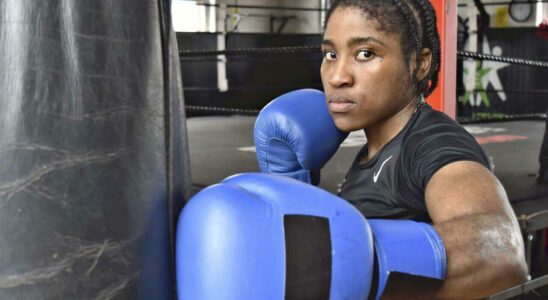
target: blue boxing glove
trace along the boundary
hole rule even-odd
[[[303,89],[284,94],[270,102],[260,113],[255,124],[254,135],[258,161],[262,172],[282,175],[300,180],[318,186],[320,178],[320,170],[333,155],[347,135],[336,128],[327,108],[325,96],[321,91],[310,89]]]
[[[409,221],[377,220],[367,221],[358,210],[341,198],[313,186],[291,179],[273,175],[251,173],[231,177],[218,184],[205,189],[193,197],[185,207],[178,221],[176,240],[176,263],[178,299],[204,300],[209,299],[244,300],[259,299],[366,299],[370,294],[377,299],[390,293],[391,282],[398,282],[398,273],[441,282],[445,273],[445,254],[442,241],[430,225]]]

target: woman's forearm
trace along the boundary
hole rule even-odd
[[[442,299],[476,299],[485,297],[523,282],[527,273],[523,252],[523,242],[516,220],[503,215],[484,213],[464,216],[433,225],[444,242],[447,254],[447,272],[445,281],[438,295]]]

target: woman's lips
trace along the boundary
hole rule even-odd
[[[348,112],[356,106],[356,103],[351,101],[347,99],[334,99],[328,101],[328,108],[331,112],[340,113]]]

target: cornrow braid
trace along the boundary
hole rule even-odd
[[[411,33],[415,43],[414,47],[416,52],[416,67],[413,73],[412,77],[416,85],[417,83],[417,77],[416,77],[421,65],[422,38],[422,34],[419,30],[420,26],[416,19],[415,15],[409,6],[410,4],[403,2],[403,0],[394,0],[394,2],[400,11],[404,16],[410,26]],[[419,91],[423,91],[419,87]]]
[[[437,30],[437,20],[435,12],[429,2],[422,0],[415,0],[418,5],[422,20],[424,20],[424,29],[423,35],[426,39],[425,47],[431,49],[432,55],[432,60],[429,71],[425,78],[419,84],[419,89],[424,91],[424,96],[426,97],[432,93],[433,89],[437,86],[439,75],[441,56],[440,41],[439,34]],[[428,85],[429,81],[431,81],[430,87]]]

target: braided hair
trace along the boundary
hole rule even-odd
[[[402,36],[400,41],[403,57],[407,62],[411,58],[413,51],[416,55],[416,64],[417,66],[412,75],[415,86],[416,92],[426,97],[431,94],[437,85],[440,66],[440,40],[437,28],[436,15],[434,9],[429,0],[332,0],[324,21],[324,30],[326,29],[329,18],[337,7],[356,7],[360,9],[370,18],[376,20],[379,24],[378,30],[389,33],[398,33]],[[424,48],[430,49],[432,56],[430,68],[425,78],[419,81],[416,77],[421,65],[421,53]]]

